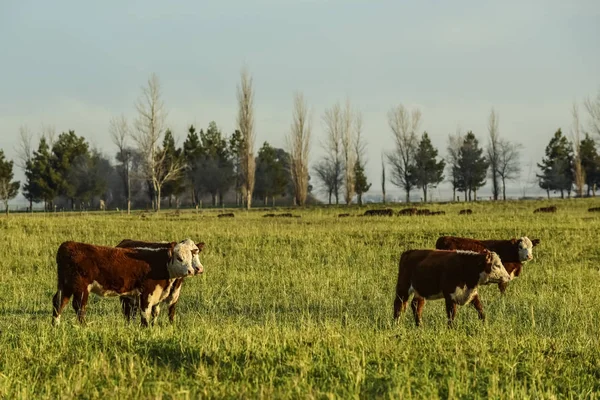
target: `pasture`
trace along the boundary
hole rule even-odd
[[[464,204],[432,205],[430,209],[446,211],[446,215],[427,216],[355,217],[366,209],[324,208],[290,211],[301,218],[262,218],[268,211],[233,211],[236,218],[217,218],[218,210],[186,211],[178,215],[167,211],[145,217],[113,213],[13,215],[0,218],[0,398],[334,398],[600,398],[600,250],[598,243],[600,216],[586,211],[599,203],[594,200],[552,201],[559,206],[556,214],[532,214],[546,202],[471,203],[472,215],[458,215]],[[181,240],[187,237],[207,243],[200,257],[206,270],[203,276],[185,279],[174,326],[169,324],[164,306],[156,326],[144,330],[138,323],[127,325],[120,312],[118,299],[91,296],[87,311],[87,326],[78,326],[70,303],[65,310],[60,327],[51,326],[51,299],[56,289],[55,253],[61,241],[72,240],[114,246],[123,238],[147,240]],[[443,299],[425,304],[422,327],[417,329],[409,310],[395,326],[392,321],[392,306],[400,253],[408,248],[433,248],[439,235],[456,235],[481,238],[539,237],[542,243],[534,249],[534,260],[524,265],[522,276],[510,283],[503,297],[495,284],[480,288],[487,319],[483,325],[472,306],[459,307],[454,329],[447,329]],[[338,214],[348,212],[352,216],[338,219]]]

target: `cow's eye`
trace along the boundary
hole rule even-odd
[[[177,256],[177,260],[180,262],[183,262],[183,258],[181,256]]]

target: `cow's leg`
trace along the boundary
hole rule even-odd
[[[151,323],[153,326],[156,321],[160,312],[160,306],[161,305],[157,304],[152,307],[151,316]]]
[[[68,290],[63,290],[59,289],[56,293],[53,298],[53,324],[58,325],[60,321],[61,314],[64,308],[67,304],[71,296],[71,292]]]
[[[418,297],[415,295],[412,300],[411,304],[411,308],[415,319],[415,323],[417,327],[421,325],[422,320],[421,315],[422,317],[422,311],[425,303],[425,299],[421,297]]]
[[[170,323],[172,323],[174,322],[175,314],[175,310],[177,302],[172,302],[174,303],[170,304],[168,311],[169,315],[168,313]]]
[[[483,306],[480,299],[478,294],[473,297],[471,303],[477,311],[480,320],[485,321],[485,315],[483,310]]]
[[[125,297],[120,297],[121,304],[123,313],[125,317],[127,322],[129,322],[135,317],[136,309],[135,301],[137,301],[133,298]]]
[[[78,319],[81,324],[85,324],[85,317],[86,307],[89,295],[89,291],[86,289],[85,290],[81,290],[73,292],[73,299],[72,304],[75,311]]]
[[[502,283],[498,283],[498,287],[501,293],[504,294],[508,285],[508,283],[504,283],[500,282]]]
[[[456,304],[450,297],[446,297],[445,299],[446,305],[446,311],[448,319],[448,327],[452,327],[453,325],[453,321],[455,317],[456,313]]]
[[[410,296],[409,292],[409,288],[403,282],[400,276],[399,276],[396,288],[396,293],[394,303],[394,320],[398,319],[401,313],[405,312],[408,302],[409,296]]]

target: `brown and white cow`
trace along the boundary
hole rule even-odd
[[[170,322],[174,322],[175,312],[175,308],[179,298],[184,278],[175,278],[173,283],[170,286],[170,293],[161,301],[167,304],[168,308],[168,314]],[[166,249],[170,247],[172,243],[166,242],[153,242],[139,241],[128,239],[124,239],[115,247],[122,248],[137,248]],[[135,317],[140,307],[140,300],[139,296],[121,296],[120,299],[122,308],[124,315],[128,321]],[[152,322],[154,322],[160,313],[160,304],[157,304],[152,307],[151,314]],[[201,253],[205,245],[205,243],[195,243]]]
[[[533,248],[540,243],[539,239],[530,240],[528,237],[522,237],[518,239],[502,240],[480,240],[469,238],[450,236],[443,236],[438,238],[435,245],[436,249],[445,250],[466,250],[480,252],[487,250],[497,253],[501,260],[505,268],[512,278],[519,276],[521,272],[524,262],[529,261],[533,259]],[[498,286],[502,294],[506,291],[507,283],[499,283]]]
[[[496,253],[487,251],[483,253],[466,251],[424,250],[408,250],[403,253],[400,259],[394,306],[394,320],[398,318],[405,310],[410,296],[414,294],[411,305],[417,327],[421,324],[422,310],[426,300],[445,299],[448,323],[451,327],[456,313],[456,305],[464,305],[471,302],[477,311],[480,319],[484,321],[485,317],[482,304],[477,293],[478,286],[491,283],[508,282],[511,278],[505,269]]]
[[[199,249],[193,241],[187,239],[178,243],[172,242],[168,248],[113,248],[69,241],[61,244],[57,252],[57,291],[53,298],[53,312],[54,322],[58,323],[63,309],[73,296],[72,305],[81,323],[85,322],[85,312],[89,294],[94,293],[101,296],[139,296],[142,311],[141,321],[144,326],[148,326],[153,306],[161,302],[169,295],[173,282],[178,278],[203,273],[203,267],[198,257]]]
[[[533,213],[556,213],[557,211],[557,207],[555,206],[550,206],[546,207],[541,207],[534,210]]]

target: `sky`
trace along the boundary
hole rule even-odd
[[[325,131],[321,117],[326,109],[347,99],[363,114],[363,130],[367,143],[367,174],[375,192],[380,189],[381,154],[394,146],[386,115],[393,106],[418,107],[422,113],[422,125],[444,157],[449,133],[472,130],[483,146],[487,141],[487,121],[492,107],[498,112],[500,136],[520,144],[523,173],[520,181],[512,185],[517,189],[533,177],[550,137],[559,128],[570,132],[572,105],[596,94],[600,89],[600,4],[597,0],[457,1],[369,1],[283,0],[157,1],[52,2],[4,0],[0,2],[0,148],[13,159],[21,125],[38,134],[44,126],[53,126],[58,133],[72,129],[110,157],[116,152],[108,133],[109,119],[122,114],[132,121],[135,116],[135,103],[151,73],[156,73],[161,83],[164,103],[169,113],[167,123],[181,145],[190,124],[204,129],[213,119],[226,135],[235,130],[236,90],[243,66],[252,74],[255,92],[257,148],[265,141],[282,148],[291,123],[293,92],[302,91],[311,109],[313,130],[311,161],[316,162],[322,155]],[[581,108],[583,124],[587,118]]]

